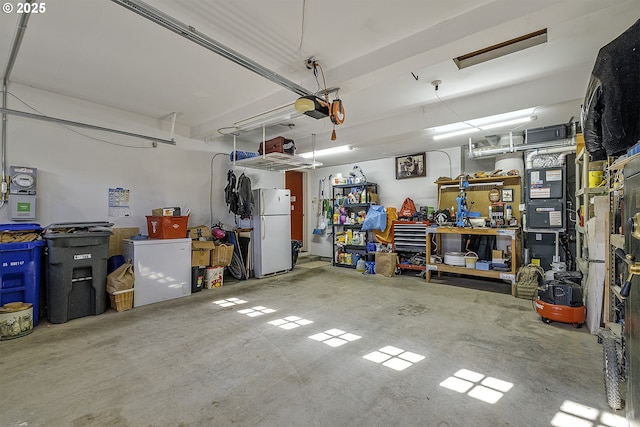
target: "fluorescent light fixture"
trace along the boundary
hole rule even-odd
[[[522,110],[485,117],[441,126],[430,129],[436,134],[432,139],[437,140],[473,133],[479,131],[483,131],[498,128],[505,127],[528,122],[538,117],[532,115],[534,108]]]
[[[250,131],[264,126],[268,126],[289,120],[291,120],[301,116],[303,114],[295,110],[294,104],[288,104],[245,119],[239,121],[234,124],[235,128],[240,131]]]
[[[525,123],[533,120],[537,117],[534,116],[526,116],[528,117],[524,117],[516,119],[509,120],[497,123],[486,125],[479,127],[483,130],[487,130],[496,128],[509,126],[517,124]]]
[[[354,148],[350,145],[343,145],[319,150],[315,151],[315,157],[327,156],[330,155],[344,152],[352,150]],[[307,152],[299,154],[299,156],[305,158],[309,159],[314,157],[314,153],[313,151]]]
[[[475,132],[482,129],[479,128],[469,127],[470,128],[466,129],[436,135],[432,138],[435,140],[438,140],[456,136],[459,136]]]

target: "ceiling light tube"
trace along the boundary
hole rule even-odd
[[[537,118],[536,116],[527,116],[489,124],[479,125],[456,131],[441,134],[433,136],[433,140],[438,140],[456,136],[464,135],[478,131],[482,131],[524,123],[528,122]]]
[[[464,135],[478,131],[481,128],[470,127],[470,128],[436,135],[433,138],[434,140],[438,140],[456,136]]]
[[[498,123],[490,124],[479,126],[481,130],[486,130],[518,124],[525,123],[535,119],[537,116],[526,116],[528,117],[523,117],[510,120],[503,121]]]
[[[338,146],[320,150],[316,151],[307,152],[299,154],[300,157],[307,158],[312,158],[315,154],[315,157],[326,156],[340,153],[352,150],[354,148],[350,145],[344,145],[342,146]]]

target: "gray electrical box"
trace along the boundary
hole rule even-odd
[[[36,218],[36,196],[37,168],[10,166],[9,203],[10,219],[15,220],[32,220]]]

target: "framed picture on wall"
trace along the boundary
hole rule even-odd
[[[396,157],[396,179],[402,179],[420,177],[426,177],[426,153],[418,153],[411,155]]]
[[[506,188],[501,190],[501,198],[502,202],[513,202],[513,189],[508,189]]]

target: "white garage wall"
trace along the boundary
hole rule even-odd
[[[399,210],[406,197],[412,198],[418,210],[420,206],[437,206],[437,186],[433,183],[441,176],[448,176],[455,177],[460,173],[461,163],[461,149],[458,147],[444,150],[449,156],[439,151],[426,152],[426,160],[427,176],[400,180],[395,180],[395,158],[389,158],[356,163],[364,172],[368,181],[378,183],[378,192],[381,205],[394,207]],[[318,197],[319,185],[319,180],[325,177],[325,198],[331,198],[332,188],[328,180],[330,174],[335,175],[340,172],[346,177],[353,169],[354,164],[335,167],[320,168],[309,172],[308,187],[308,233],[310,237],[307,247],[311,254],[327,257],[333,257],[331,227],[328,227],[322,235],[313,235],[312,231],[317,225],[316,205],[312,204],[312,199]]]
[[[34,222],[46,225],[56,222],[81,221],[111,221],[118,227],[138,227],[146,234],[146,215],[150,215],[151,209],[166,206],[180,206],[183,210],[191,209],[190,225],[210,224],[218,220],[233,226],[234,220],[224,203],[224,191],[231,147],[209,144],[186,137],[188,129],[176,127],[176,146],[160,144],[154,149],[151,142],[107,133],[78,128],[67,128],[58,124],[22,118],[9,115],[7,122],[7,173],[10,166],[25,166],[38,168],[37,194],[38,198],[37,218]],[[12,83],[9,87],[8,108],[168,139],[170,131],[170,121],[130,113],[18,85]],[[131,218],[108,217],[108,188],[121,187],[131,190]],[[237,177],[243,172],[252,180],[252,187],[284,187],[284,173],[235,168]],[[0,209],[0,223],[10,223],[8,204]],[[238,149],[255,151],[254,147],[239,146]],[[16,96],[38,111],[33,110],[18,100]]]

